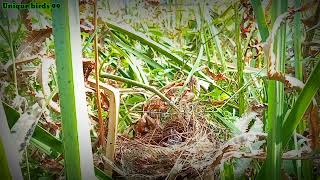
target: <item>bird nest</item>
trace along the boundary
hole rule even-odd
[[[209,166],[214,164],[213,160],[216,153],[213,151],[221,146],[222,142],[215,133],[223,127],[214,127],[210,126],[205,118],[197,113],[189,111],[190,112],[176,113],[167,118],[164,123],[160,124],[146,133],[138,134],[133,138],[128,138],[124,136],[120,136],[118,139],[115,158],[116,164],[120,166],[124,174],[127,178],[138,179],[160,179],[182,177],[180,178],[189,177],[187,178],[203,176]]]
[[[201,107],[196,108],[194,103],[195,95],[193,94],[192,87],[188,86],[188,88],[181,94],[179,103],[177,103],[181,112],[170,112],[170,109],[166,103],[156,96],[143,106],[144,113],[134,126],[135,136],[130,138],[126,135],[122,135],[118,137],[115,155],[114,167],[118,167],[117,177],[123,177],[127,179],[198,179],[212,177],[215,175],[215,171],[221,162],[233,156],[240,147],[241,143],[234,141],[224,143],[225,139],[221,138],[221,134],[226,134],[227,130],[218,123],[209,123],[204,114],[200,112]],[[182,84],[176,83],[161,91],[171,100],[175,99]],[[162,122],[159,114],[170,113]]]

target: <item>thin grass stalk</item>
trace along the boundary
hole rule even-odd
[[[303,80],[302,60],[302,53],[301,48],[302,50],[301,44],[302,40],[302,36],[301,17],[301,12],[296,12],[294,16],[293,25],[294,23],[293,34],[293,42],[294,48],[295,66],[295,77],[300,80]],[[301,7],[301,0],[295,0],[295,8],[297,8]]]
[[[4,108],[2,104],[2,102],[0,102],[0,130],[1,128],[0,135],[0,176],[2,179],[15,180],[22,180],[23,178],[18,158],[19,158],[19,154],[14,140],[12,140],[10,130],[8,125],[6,116]]]
[[[281,178],[281,164],[282,146],[281,135],[282,121],[284,117],[284,87],[283,83],[274,81],[275,80],[269,80],[268,87],[268,121],[269,127],[268,131],[267,148],[266,173],[268,171],[268,177],[276,180]],[[286,24],[282,24],[276,34],[273,49],[277,60],[276,63],[276,71],[284,73],[286,45],[285,43],[286,33]],[[274,22],[279,15],[286,11],[287,7],[287,1],[285,0],[283,1],[278,1],[272,2],[272,6],[271,15],[272,22]]]
[[[13,67],[13,76],[14,80],[15,92],[17,96],[19,94],[18,91],[17,73],[16,65],[15,61],[16,63],[16,59],[14,51],[14,47],[12,37],[12,35],[10,31],[9,32],[10,48],[12,61]]]
[[[157,95],[172,107],[179,112],[179,108],[169,99],[156,88],[152,86],[141,83],[130,79],[114,75],[106,73],[103,73],[99,76],[102,78],[106,78],[122,82],[126,83],[131,85],[140,87],[150,91],[156,94]]]
[[[237,54],[237,69],[238,87],[239,89],[244,86],[244,72],[243,74],[244,68],[244,61],[242,55],[241,38],[240,29],[240,25],[242,17],[239,12],[239,4],[237,3],[236,2],[234,6],[235,16],[235,35]],[[245,109],[245,90],[243,87],[239,93],[239,102],[238,107],[239,105],[239,114],[240,116],[244,113]]]
[[[208,63],[208,66],[210,69],[213,68],[213,63],[211,59],[211,55],[209,45],[208,39],[206,35],[206,28],[204,28],[200,27],[200,32],[201,44],[204,45],[205,45],[205,50]],[[205,20],[204,16],[205,16],[204,8],[204,4],[202,3],[203,4],[198,3],[199,12],[201,21],[201,24],[208,25]]]
[[[224,72],[227,69],[226,64],[226,63],[223,50],[222,51],[222,47],[220,39],[218,35],[218,31],[217,29],[212,22],[211,18],[210,18],[207,16],[205,16],[207,23],[209,26],[210,31],[215,43],[215,47],[217,48],[218,58],[220,59],[222,67],[221,66],[221,70]]]
[[[118,24],[114,22],[109,21],[105,23],[111,28],[121,33],[126,35],[130,38],[140,41],[142,43],[147,45],[151,47],[155,50],[169,58],[174,62],[182,67],[183,68],[179,67],[179,69],[187,70],[188,72],[192,69],[192,65],[184,61],[184,59],[179,56],[175,54],[169,49],[162,45],[152,40],[143,34],[135,31],[132,29]],[[225,92],[225,90],[216,84],[210,77],[206,76],[203,72],[199,71],[195,73],[195,74],[201,77],[206,81],[210,83],[214,86]],[[168,63],[172,66],[174,67],[174,65],[169,61]],[[121,71],[121,69],[118,70]]]
[[[183,92],[187,86],[190,82],[194,74],[199,67],[203,54],[204,49],[202,44],[200,47],[198,56],[195,62],[191,71],[189,72],[187,77],[184,83],[182,88],[179,91],[177,97],[174,102],[175,103],[179,102],[180,99],[183,93]]]
[[[105,128],[103,119],[102,114],[101,101],[100,86],[100,82],[99,77],[100,77],[99,73],[100,65],[99,58],[98,39],[98,35],[97,30],[98,32],[97,15],[97,1],[95,1],[94,6],[94,20],[93,24],[94,28],[94,32],[96,32],[94,38],[94,43],[95,61],[95,67],[94,65],[95,71],[95,79],[96,83],[95,84],[96,98],[96,102],[98,113],[99,131],[99,143],[104,149],[106,145],[105,138]]]
[[[301,12],[296,12],[294,16],[293,25],[293,44],[294,48],[295,66],[295,77],[300,80],[303,81],[302,61],[301,42],[302,31],[301,26]],[[298,178],[299,180],[302,178],[301,173],[302,167],[301,160],[297,160],[296,162],[297,166],[297,172]],[[303,120],[300,124],[298,130],[300,134],[303,130],[304,132],[305,123]],[[295,0],[295,8],[300,8],[301,4],[301,0]],[[297,151],[299,147],[297,146],[296,139],[297,138],[295,134],[294,138],[295,142],[295,148]]]
[[[92,152],[89,129],[89,119],[87,111],[84,83],[83,69],[81,53],[81,45],[79,7],[78,1],[71,1],[55,0],[52,2],[61,4],[61,7],[52,9],[53,21],[53,30],[55,50],[59,92],[61,109],[62,128],[64,151],[64,160],[67,179],[95,179]]]
[[[27,146],[24,151],[25,151],[25,157],[27,169],[27,174],[28,180],[31,180],[30,170],[30,166],[28,154],[28,151]]]
[[[301,169],[302,175],[301,179],[306,180],[311,180],[316,178],[314,177],[313,176],[313,160],[308,159],[306,160],[300,160],[301,162]]]
[[[266,22],[265,15],[261,2],[261,0],[251,0],[251,4],[253,8],[254,13],[257,25],[258,25],[259,32],[262,42],[266,42],[267,39],[269,35],[269,30]],[[264,163],[261,168],[257,176],[257,179],[261,179],[265,178],[266,174],[266,163]],[[271,119],[272,113],[270,117],[269,114],[269,109],[266,114],[265,112],[264,114],[264,119],[266,119],[265,117],[268,117],[268,122],[266,122],[264,123],[268,125],[265,129],[271,129],[268,127],[269,125],[269,119]],[[267,99],[271,100],[272,96],[271,98],[268,93],[269,93],[268,89],[267,88],[265,96],[269,98]],[[270,85],[274,85],[272,84],[274,83],[269,81],[268,87],[270,87]],[[269,104],[268,104],[269,106],[271,105]]]

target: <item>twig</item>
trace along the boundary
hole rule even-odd
[[[105,139],[104,141],[105,132],[102,114],[101,103],[100,91],[99,78],[99,61],[98,48],[98,44],[97,21],[97,1],[95,1],[94,8],[94,23],[93,21],[94,28],[96,33],[94,37],[94,42],[95,60],[95,75],[96,85],[95,87],[97,99],[97,108],[98,112],[99,128],[99,144],[105,147]]]

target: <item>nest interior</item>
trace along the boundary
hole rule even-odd
[[[191,87],[189,85],[182,94],[178,104],[180,112],[172,111],[166,103],[156,96],[143,106],[143,110],[145,111],[133,128],[136,134],[134,138],[129,138],[125,135],[118,136],[115,158],[115,163],[122,171],[121,176],[131,179],[173,179],[202,177],[213,173],[215,168],[218,164],[219,158],[217,155],[219,148],[222,144],[223,140],[219,139],[217,133],[227,130],[219,124],[215,125],[209,124],[204,114],[200,112],[201,108],[194,103],[195,97]],[[161,91],[170,99],[174,99],[182,85],[181,83],[175,83]],[[167,113],[170,115],[160,122],[160,113]]]

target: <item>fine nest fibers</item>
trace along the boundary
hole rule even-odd
[[[221,149],[223,140],[218,138],[221,130],[226,129],[219,124],[210,125],[205,117],[204,113],[200,112],[202,108],[195,106],[194,99],[189,97],[195,97],[192,90],[194,84],[189,84],[181,94],[178,106],[181,111],[171,113],[161,124],[159,116],[153,114],[149,112],[161,111],[161,113],[168,112],[168,107],[157,95],[144,105],[143,109],[145,112],[136,124],[134,128],[137,135],[133,138],[129,138],[124,135],[118,137],[115,158],[115,165],[121,169],[121,173],[118,177],[124,177],[128,179],[154,179],[197,178],[202,178],[208,175],[212,175],[216,166],[219,165],[223,155],[222,150],[226,151],[232,147]],[[171,99],[175,99],[184,83],[173,83],[161,91]]]
[[[132,178],[163,179],[167,177],[190,177],[202,176],[207,167],[213,164],[213,160],[215,155],[215,149],[219,149],[222,143],[222,140],[218,139],[213,128],[209,128],[205,118],[190,111],[184,113],[174,114],[158,127],[151,131],[143,135],[137,136],[131,139],[121,136],[118,139],[115,162],[122,170],[127,178]],[[214,127],[218,129],[222,127]]]

